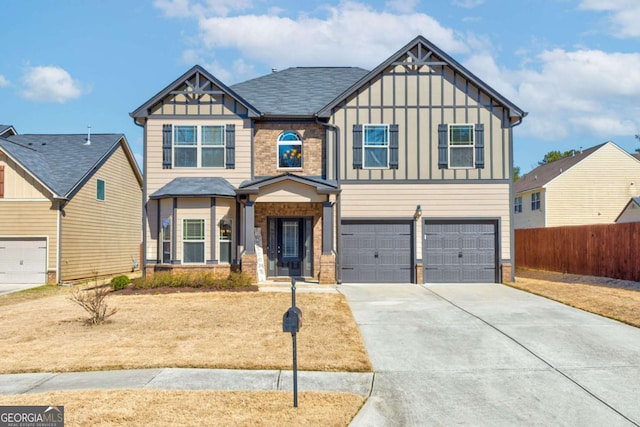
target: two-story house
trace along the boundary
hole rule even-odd
[[[0,125],[0,284],[52,284],[132,272],[140,266],[142,176],[124,134],[19,134],[13,126]]]
[[[640,195],[640,161],[610,141],[581,151],[571,156],[538,166],[518,180],[514,186],[514,225],[515,229],[614,223],[628,204],[636,197]]]
[[[193,67],[130,114],[144,129],[144,225],[145,266],[147,274],[160,270],[208,269],[225,273],[236,266],[257,279],[298,277],[313,278],[321,283],[352,282],[495,282],[512,277],[512,167],[513,129],[527,114],[423,37],[418,36],[371,71],[350,67],[317,67],[289,68],[228,87],[200,66]]]

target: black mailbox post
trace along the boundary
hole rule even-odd
[[[296,306],[295,293],[295,278],[292,278],[291,284],[292,296],[292,306],[283,314],[283,325],[282,323],[283,332],[288,332],[292,334],[293,356],[293,392],[294,402],[293,406],[297,408],[298,407],[297,388],[297,348],[296,335],[299,331],[302,325],[302,311]]]

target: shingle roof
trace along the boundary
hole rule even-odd
[[[226,179],[218,177],[180,177],[174,179],[151,195],[150,199],[159,199],[169,197],[205,197],[210,196],[235,197],[235,187],[229,183]]]
[[[91,134],[91,143],[87,145],[87,134],[24,134],[0,138],[0,148],[5,151],[58,196],[68,196],[81,181],[86,176],[113,150],[124,136],[123,134]]]
[[[279,116],[312,116],[360,79],[368,73],[368,71],[358,67],[293,67],[233,85],[231,88],[245,99],[262,113],[266,115]]]
[[[537,167],[530,172],[526,174],[514,184],[514,193],[519,193],[537,188],[540,188],[590,155],[605,145],[606,142],[583,151],[579,154],[557,160]]]
[[[301,176],[290,173],[285,173],[280,175],[271,177],[263,177],[250,181],[243,181],[237,191],[238,194],[249,194],[257,191],[264,186],[274,184],[282,181],[289,180],[312,186],[320,193],[327,193],[332,194],[340,192],[337,182],[334,180],[326,180],[319,177],[305,176]]]

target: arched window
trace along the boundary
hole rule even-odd
[[[285,131],[278,137],[277,146],[278,157],[277,161],[278,169],[289,169],[293,168],[297,169],[302,168],[302,158],[303,150],[301,137],[294,131]]]

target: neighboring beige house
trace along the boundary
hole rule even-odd
[[[288,68],[229,87],[197,64],[130,114],[144,129],[144,238],[146,275],[161,270],[209,270],[225,274],[238,267],[258,280],[300,277],[324,283],[359,282],[495,282],[512,278],[512,212],[511,205],[513,129],[527,114],[423,37],[418,36],[371,71],[352,67],[316,67]]]
[[[13,127],[0,125],[0,283],[55,283],[130,272],[139,265],[141,237],[140,228],[141,215],[142,177],[125,137],[121,134],[71,135],[51,134],[18,134]]]
[[[514,186],[515,197],[514,202],[514,223],[516,229],[607,223],[613,223],[632,197],[637,197],[640,193],[640,161],[612,142],[607,142],[583,151],[579,154],[565,158],[537,167],[517,181]]]

